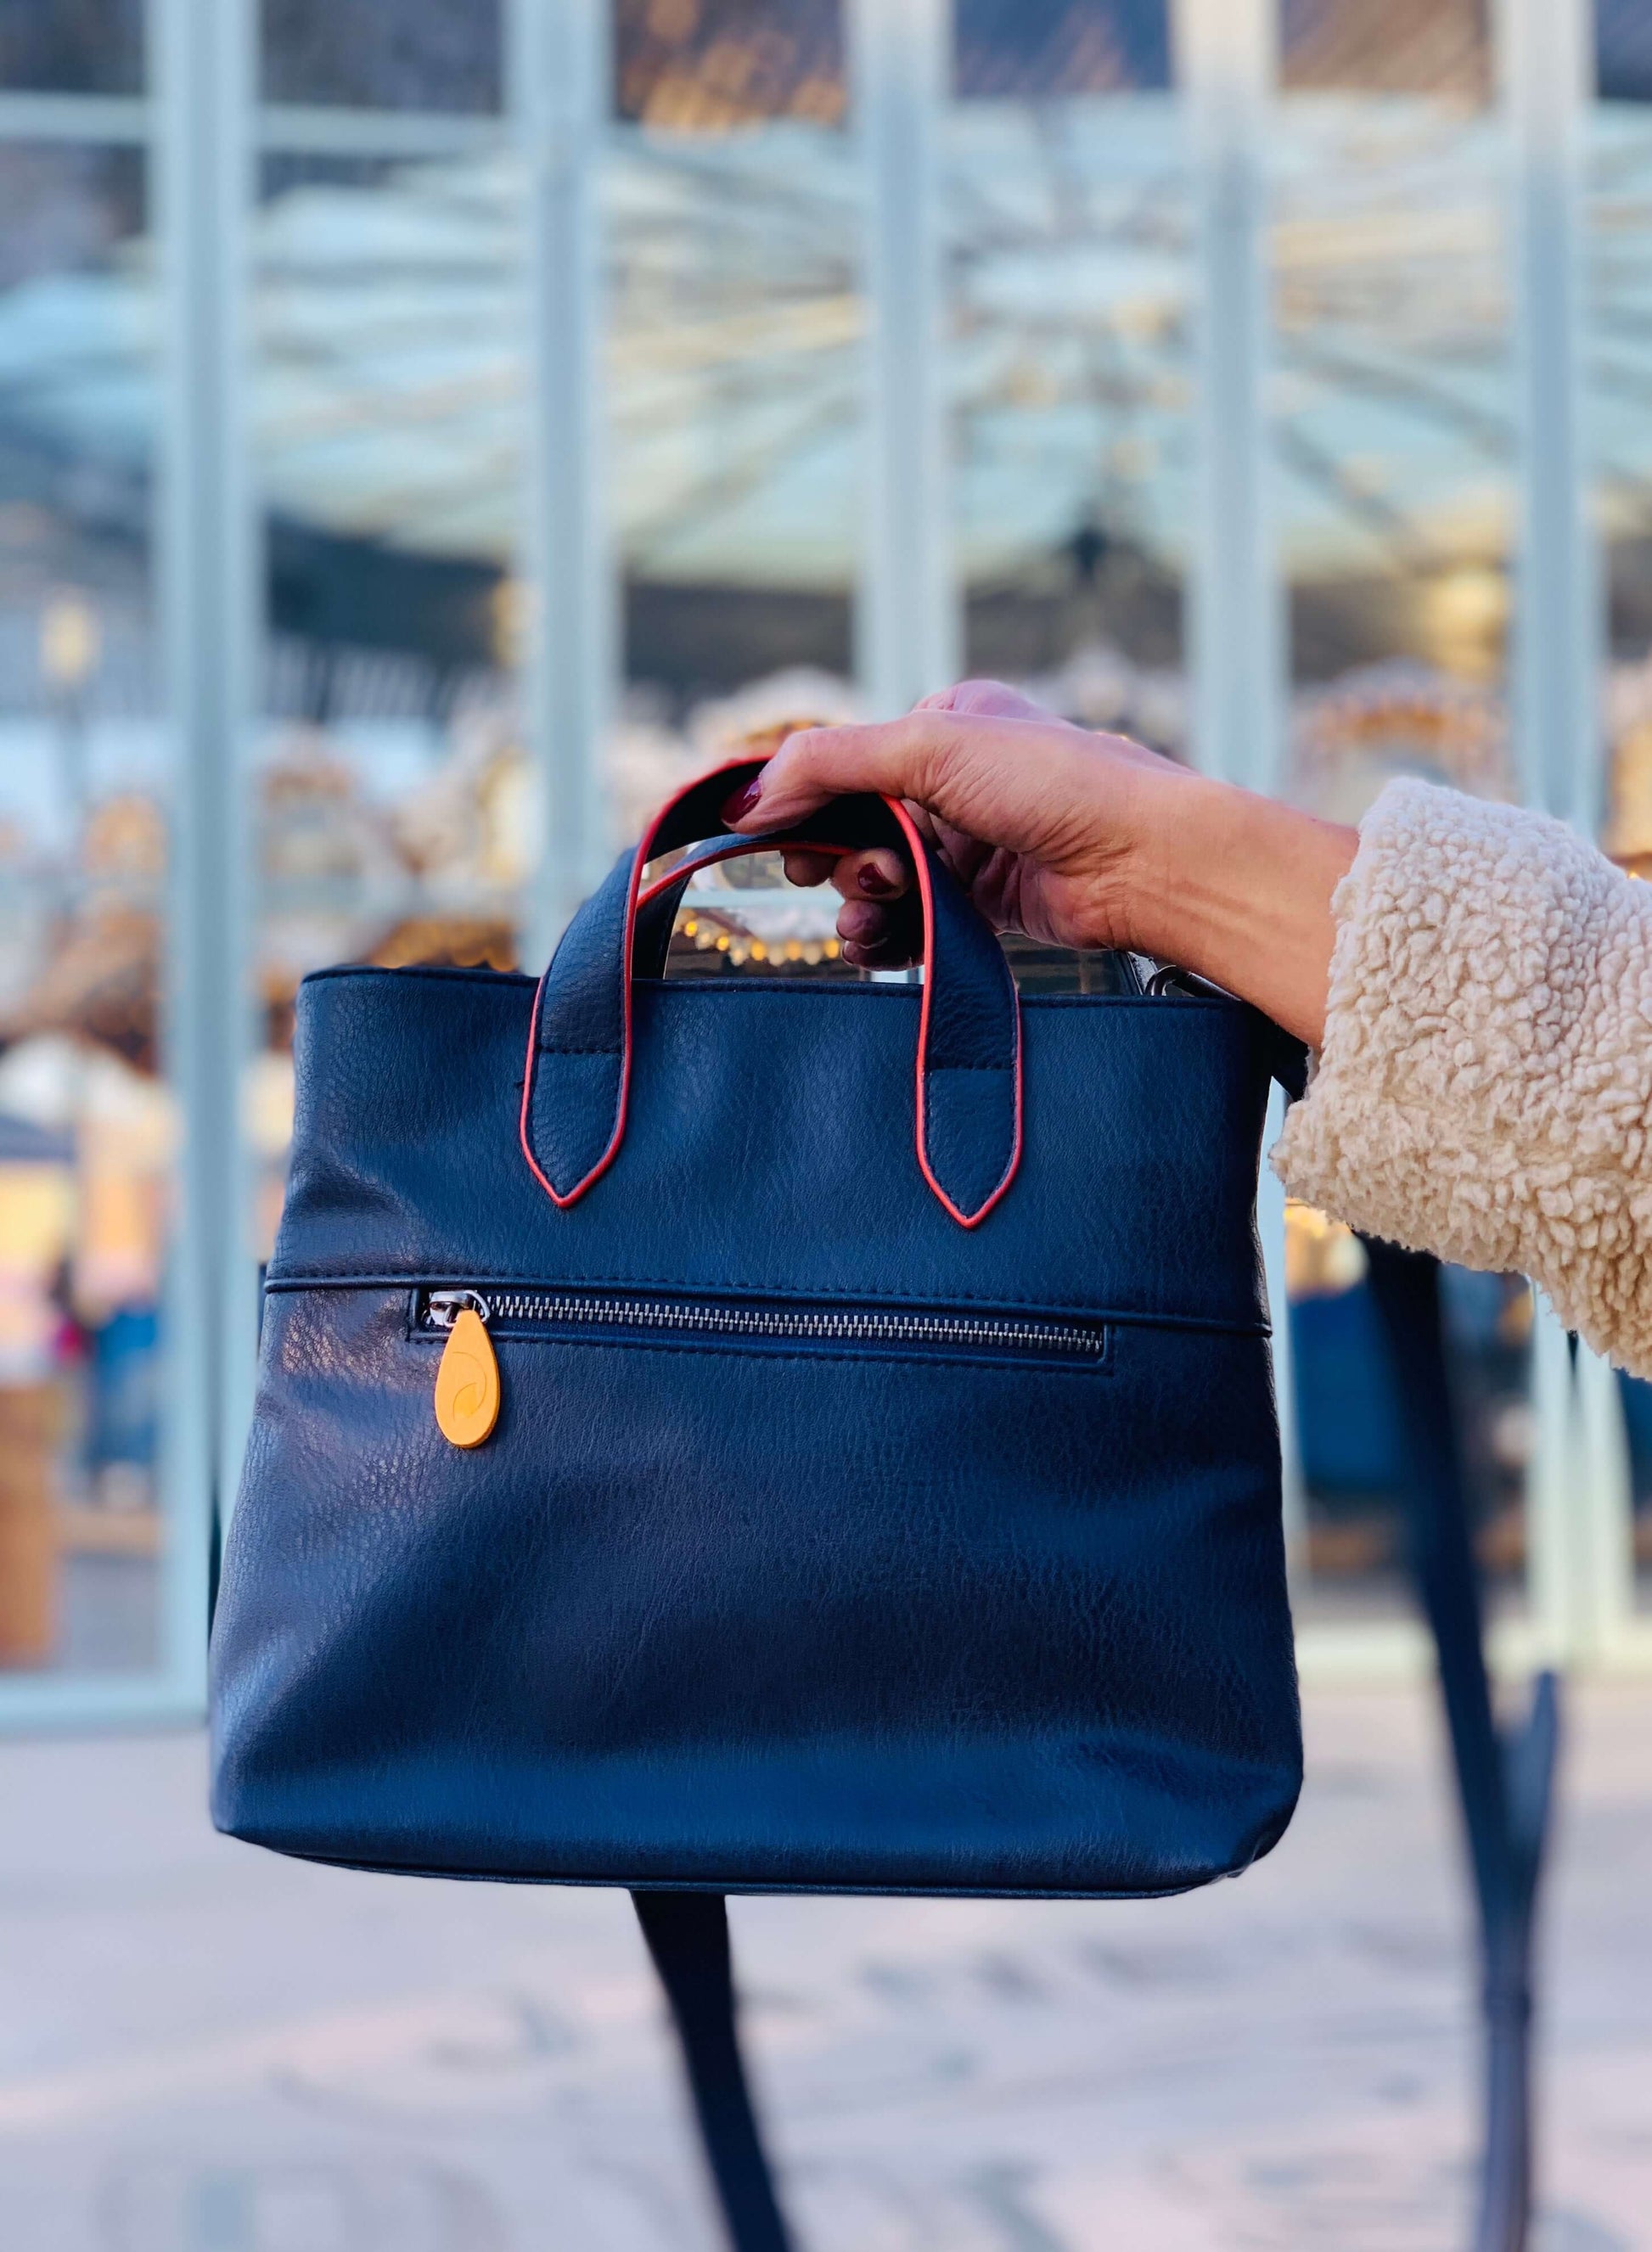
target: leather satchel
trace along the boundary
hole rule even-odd
[[[306,979],[297,1004],[297,1120],[289,1190],[265,1291],[256,1411],[223,1569],[212,1640],[213,1817],[221,1830],[290,1854],[382,1871],[630,1887],[676,2012],[732,2242],[747,2252],[787,2242],[753,2130],[735,2040],[723,1896],[760,1891],[1117,1897],[1170,1894],[1242,1871],[1284,1832],[1300,1789],[1301,1736],[1281,1524],[1279,1449],[1253,1203],[1267,1085],[1288,1044],[1248,1006],[1175,979],[1107,993],[1018,997],[1003,949],[897,802],[841,798],[781,838],[719,836],[718,808],[757,768],[744,761],[684,791],[575,917],[541,981],[478,970],[337,969]],[[895,844],[914,865],[926,963],[922,984],[663,977],[674,914],[695,869],[788,840],[828,851]]]

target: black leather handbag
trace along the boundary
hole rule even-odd
[[[1283,1833],[1301,1783],[1300,1727],[1280,1517],[1280,1461],[1253,1206],[1261,1126],[1281,1036],[1240,1003],[1183,988],[1019,998],[1001,948],[896,803],[841,799],[790,835],[830,851],[892,842],[913,858],[925,927],[922,985],[663,978],[672,920],[692,869],[779,840],[718,837],[718,810],[749,763],[690,788],[575,918],[543,980],[436,970],[324,971],[301,990],[293,1174],[265,1299],[256,1414],[224,1567],[212,1644],[213,1814],[221,1829],[286,1852],[378,1869],[629,1887],[672,1996],[733,2239],[746,2252],[786,2241],[751,2122],[735,2047],[723,1895],[738,1890],[1111,1896],[1169,1894],[1241,1871]]]

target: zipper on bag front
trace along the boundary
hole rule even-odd
[[[497,1410],[499,1380],[492,1339],[496,1335],[593,1340],[599,1338],[851,1350],[1014,1361],[1098,1371],[1108,1366],[1109,1331],[1102,1322],[929,1310],[789,1303],[739,1303],[677,1295],[523,1289],[508,1286],[496,1289],[454,1288],[421,1290],[415,1302],[414,1329],[448,1338],[437,1385],[437,1421],[455,1445],[481,1443],[463,1435],[486,1422],[485,1438]]]

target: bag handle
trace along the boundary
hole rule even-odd
[[[916,874],[927,966],[916,1050],[916,1158],[930,1188],[954,1221],[976,1227],[1011,1185],[1022,1149],[1022,1074],[1018,996],[1003,949],[899,801],[868,795],[840,798],[786,830],[753,837],[723,833],[720,810],[732,790],[760,772],[763,761],[743,760],[703,776],[668,803],[635,851],[627,853],[573,918],[538,986],[531,1019],[520,1117],[520,1143],[530,1168],[559,1210],[573,1206],[613,1164],[623,1143],[632,1062],[634,977],[661,964],[677,900],[695,870],[725,858],[795,845],[830,854],[892,844],[910,858]],[[643,870],[662,854],[698,844],[705,848],[648,886]]]

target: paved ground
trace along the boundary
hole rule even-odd
[[[291,1865],[212,1837],[203,1818],[200,1743],[178,1737],[0,1748],[0,2243],[6,2252],[714,2252],[712,2235],[649,1977],[621,1897],[367,1878]],[[1420,1699],[1396,1693],[1316,1697],[1309,1708],[1310,1783],[1296,1826],[1272,1859],[1243,1880],[1184,1901],[1128,1906],[737,1902],[736,1930],[768,2106],[808,2252],[1461,2252],[1471,2097],[1463,1910],[1431,1714]],[[1594,1691],[1576,1714],[1561,1859],[1551,1903],[1543,2252],[1652,2252],[1652,1691]]]

